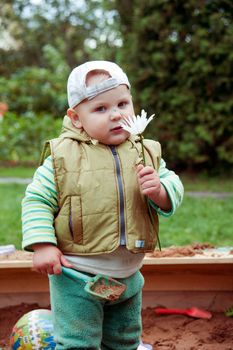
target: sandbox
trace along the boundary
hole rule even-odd
[[[233,305],[233,255],[231,250],[207,249],[186,249],[186,254],[184,249],[175,248],[175,251],[163,249],[163,254],[146,255],[141,271],[145,279],[145,283],[143,291],[143,309],[142,313],[143,321],[143,340],[152,345],[154,349],[185,350],[233,350],[233,318],[225,316],[224,311]],[[37,308],[49,308],[49,300],[48,279],[32,270],[32,255],[28,253],[16,252],[10,256],[0,259],[0,345],[4,350],[8,349],[8,342],[10,331],[14,324],[25,312]],[[211,311],[213,316],[210,320],[193,318],[188,316],[174,315],[159,316],[154,313],[155,306],[187,308],[194,306]]]

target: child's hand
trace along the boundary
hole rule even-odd
[[[161,185],[159,176],[157,172],[153,168],[149,166],[145,166],[145,167],[141,164],[137,166],[137,172],[138,180],[140,187],[141,190],[143,194],[148,196],[149,197],[154,201],[155,197],[157,199],[160,194],[162,185]]]
[[[166,191],[163,185],[161,184],[159,176],[155,169],[149,166],[144,166],[141,164],[137,166],[137,173],[139,185],[142,193],[147,196],[160,208],[165,211],[170,211],[171,209],[171,203]]]
[[[36,271],[42,274],[56,274],[56,275],[61,273],[61,266],[63,265],[67,267],[72,267],[72,266],[65,258],[61,251],[55,246],[51,244],[43,243],[45,244],[37,244],[33,245],[34,254],[33,255],[33,265]]]

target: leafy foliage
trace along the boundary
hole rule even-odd
[[[194,1],[145,0],[90,0],[77,2],[73,0],[43,0],[39,3],[19,0],[6,0],[1,7],[0,24],[2,36],[9,35],[8,39],[3,40],[6,46],[0,46],[0,102],[8,102],[10,114],[6,114],[5,119],[11,118],[11,114],[18,115],[18,120],[28,120],[28,115],[35,119],[33,125],[43,116],[50,118],[53,123],[65,113],[67,107],[66,90],[66,81],[71,68],[89,59],[107,59],[117,61],[127,72],[131,81],[136,113],[143,108],[150,114],[154,113],[158,116],[151,125],[147,136],[157,139],[162,143],[164,157],[171,165],[199,169],[207,169],[214,172],[222,170],[233,169],[233,148],[232,49],[233,28],[232,24],[233,4],[231,0]],[[34,136],[35,143],[39,142],[35,131]],[[6,149],[4,151],[0,158],[6,157]],[[27,134],[32,132],[28,124]],[[4,138],[8,139],[9,133]]]
[[[33,111],[33,113],[50,113],[55,116],[63,114],[67,107],[66,86],[66,82],[69,71],[68,67],[59,55],[58,51],[50,45],[46,45],[44,48],[44,55],[47,60],[47,68],[29,67],[24,67],[12,74],[10,79],[5,77],[0,77],[0,95],[2,100],[8,103],[10,110],[15,112],[20,115],[23,113]]]
[[[134,87],[135,97],[138,108],[142,107],[158,115],[154,129],[150,131],[150,136],[159,138],[163,146],[165,157],[172,163],[187,164],[191,167],[198,164],[209,168],[233,166],[233,118],[232,79],[232,42],[233,30],[232,21],[233,5],[231,1],[176,1],[152,0],[148,2],[136,0],[127,2],[127,7],[124,0],[115,1],[121,19],[124,44],[121,62],[126,64]]]
[[[9,112],[1,123],[0,134],[0,145],[1,153],[0,160],[12,160],[17,162],[21,161],[32,161],[37,164],[38,164],[43,144],[45,140],[58,136],[61,128],[61,120],[52,118],[51,115],[41,114],[36,114],[32,112],[27,112],[21,115],[20,116]]]

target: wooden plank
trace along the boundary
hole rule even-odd
[[[233,265],[229,264],[219,265],[220,264],[202,265],[190,265],[143,265],[142,270],[145,280],[144,290],[151,291],[171,291],[169,290],[178,291],[206,291],[204,290],[213,291],[233,291]]]
[[[151,261],[146,260],[150,264],[144,264],[141,270],[145,278],[145,290],[152,290],[156,291],[163,290],[216,290],[233,291],[233,264],[185,264],[171,265],[151,264]],[[0,278],[1,282],[0,287],[0,291],[4,292],[7,291],[32,290],[45,291],[47,283],[47,276],[40,275],[31,269],[32,263],[28,261],[22,262],[19,265],[19,262],[14,261],[0,265]]]
[[[219,256],[220,257],[214,256],[207,256],[197,255],[199,256],[185,257],[163,257],[161,258],[145,257],[143,263],[145,265],[191,265],[195,265],[202,264],[200,265],[209,264],[233,264],[233,255]]]
[[[13,294],[18,293],[24,293],[31,292],[29,293],[40,292],[48,292],[48,277],[35,272],[31,268],[27,268],[23,267],[24,268],[14,268],[0,269],[0,293],[9,293]]]
[[[213,265],[211,264],[219,265],[226,264],[233,265],[233,255],[212,256],[196,255],[198,256],[182,257],[171,257],[155,258],[146,256],[143,261],[143,265],[180,265]],[[32,267],[32,260],[0,260],[0,268],[16,267],[14,268],[21,267]]]
[[[0,260],[0,269],[16,268],[32,268],[33,265],[32,260]]]
[[[211,256],[199,255],[187,257],[163,257],[159,258],[151,257],[146,256],[143,261],[143,265],[191,265],[218,264],[233,264],[233,255],[227,255],[215,256]],[[32,267],[32,260],[26,259],[28,260],[0,260],[0,268],[21,267]]]
[[[145,279],[145,284],[143,290],[143,306],[155,306],[159,304],[169,307],[187,307],[193,305],[206,308],[217,311],[228,307],[233,304],[233,263],[232,259],[220,259],[221,262],[211,259],[212,263],[207,259],[196,260],[195,258],[189,258],[189,263],[185,262],[184,258],[145,258],[141,271]],[[15,305],[22,302],[33,303],[37,303],[42,307],[48,305],[49,301],[49,286],[47,276],[36,273],[32,268],[32,260],[18,261],[0,261],[0,307],[11,305]]]

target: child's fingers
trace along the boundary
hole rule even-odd
[[[138,174],[144,167],[142,164],[140,164],[138,166],[137,164],[136,170]]]
[[[142,184],[148,181],[155,181],[155,177],[153,173],[151,174],[147,174],[143,176],[140,176],[138,180],[140,184]]]
[[[148,180],[144,182],[141,183],[141,186],[142,190],[147,189],[155,188],[157,184],[153,178],[152,180]]]
[[[53,265],[48,265],[45,269],[46,273],[49,274],[53,274],[54,272]]]
[[[144,167],[143,165],[139,165],[138,168],[137,172],[139,176],[140,177],[150,174],[156,173],[155,172],[154,168],[150,167],[151,166],[146,166]]]
[[[72,266],[72,265],[64,256],[63,254],[61,257],[61,264],[66,267],[71,268]]]
[[[56,275],[61,274],[61,266],[60,261],[58,262],[55,264],[54,264],[53,268],[53,272],[52,273]]]

